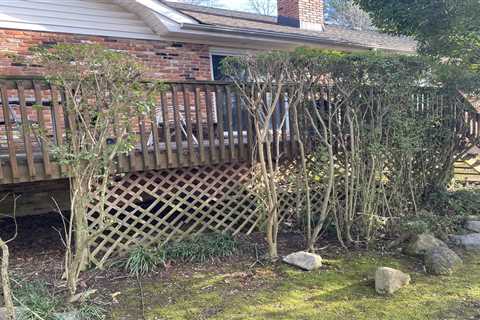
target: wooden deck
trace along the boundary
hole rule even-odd
[[[158,105],[147,115],[132,117],[131,122],[136,143],[135,148],[127,155],[120,155],[116,162],[117,173],[140,172],[144,171],[251,162],[252,151],[255,147],[253,122],[251,117],[242,105],[242,100],[229,83],[223,82],[203,81],[205,82],[175,82],[167,83],[168,89],[158,94]],[[52,156],[52,147],[62,146],[69,131],[69,119],[64,97],[59,90],[40,78],[5,78],[0,77],[0,185],[52,180],[66,177],[66,171]],[[474,111],[460,112],[457,105],[465,103],[462,97],[430,97],[426,94],[420,93],[411,101],[417,101],[416,112],[442,112],[452,109],[462,119],[461,126],[469,132],[471,142],[475,145],[480,136],[480,114]],[[288,115],[288,88],[273,117],[271,127],[273,141],[280,141],[280,150],[272,150],[277,157],[294,158],[297,150],[290,131],[291,124]],[[287,123],[279,131],[277,124],[287,113]],[[37,131],[43,132],[43,137],[49,137],[49,142],[39,138]],[[332,103],[326,100],[319,105]],[[115,136],[110,139],[115,143]]]
[[[148,116],[132,117],[132,125],[137,142],[134,150],[127,155],[118,156],[116,169],[120,173],[243,162],[250,161],[254,141],[252,121],[246,111],[240,106],[241,100],[227,82],[190,82],[168,83],[169,89],[159,95],[158,105]],[[68,131],[68,119],[63,96],[58,89],[39,78],[0,78],[1,105],[0,118],[0,185],[65,178],[67,173],[52,156],[52,146],[61,146]],[[271,135],[281,141],[281,151],[283,156],[292,156],[294,152],[287,125],[280,133],[273,124]],[[52,140],[46,142],[35,135],[35,130],[40,130]],[[277,119],[286,111],[286,104],[280,104]]]

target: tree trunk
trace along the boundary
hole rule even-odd
[[[0,247],[2,251],[2,255],[1,274],[4,302],[6,309],[6,320],[15,320],[16,318],[15,313],[15,309],[12,298],[9,275],[9,250],[7,245],[0,237]]]

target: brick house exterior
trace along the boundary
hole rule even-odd
[[[209,47],[205,45],[181,42],[133,39],[98,36],[77,35],[31,31],[19,30],[10,30],[2,29],[0,33],[0,75],[14,76],[31,75],[42,75],[42,70],[38,67],[27,67],[12,56],[27,57],[32,46],[49,46],[59,43],[92,43],[101,44],[108,48],[126,52],[136,57],[148,67],[146,74],[149,78],[175,80],[211,80]]]
[[[302,45],[341,50],[360,50],[381,49],[400,52],[413,52],[415,45],[411,40],[388,36],[373,32],[361,32],[325,24],[323,12],[324,0],[278,0],[278,18],[240,12],[189,5],[158,0],[130,1],[125,0],[95,1],[74,0],[64,4],[51,2],[43,4],[29,1],[18,1],[13,4],[0,3],[0,76],[41,75],[43,71],[38,67],[27,68],[12,56],[24,57],[29,55],[29,48],[36,46],[50,46],[57,43],[98,43],[112,49],[128,52],[141,60],[148,68],[147,77],[164,80],[212,80],[215,61],[212,61],[212,55],[219,51],[221,56],[255,51],[276,49],[289,50]]]
[[[322,31],[324,23],[324,14],[317,14],[324,11],[324,0],[301,0],[297,1],[283,0],[278,0],[278,11],[279,23],[305,29],[317,30]]]

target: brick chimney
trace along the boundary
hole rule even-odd
[[[324,0],[277,0],[278,8],[278,20],[279,24],[295,27],[308,30],[323,31],[324,29]]]

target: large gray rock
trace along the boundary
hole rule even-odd
[[[378,293],[383,295],[388,294],[390,295],[409,284],[412,278],[407,274],[395,269],[384,267],[380,267],[382,268],[378,268],[375,274],[375,288]]]
[[[288,264],[298,267],[304,270],[311,271],[320,268],[322,265],[322,258],[318,255],[302,251],[298,252],[295,252],[283,258],[283,261]]]
[[[475,234],[462,235],[452,236],[452,240],[458,245],[467,250],[476,251],[480,251],[480,233],[473,233]]]
[[[417,236],[413,238],[413,239],[404,251],[409,255],[415,256],[419,256],[423,257],[429,251],[439,246],[447,248],[449,247],[442,241],[438,239],[432,235],[428,233],[424,233]]]
[[[450,249],[445,247],[440,246],[435,248],[434,248],[425,255],[425,265],[428,272],[435,275],[450,275],[459,267],[463,264],[462,260],[454,251]]]
[[[470,220],[468,221],[466,221],[465,226],[466,229],[473,232],[480,233],[480,221]]]

